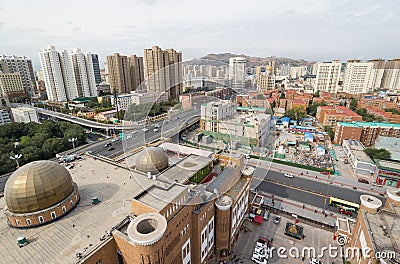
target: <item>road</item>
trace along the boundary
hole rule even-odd
[[[99,155],[110,158],[114,158],[126,152],[137,148],[144,145],[144,144],[160,138],[161,137],[170,137],[179,132],[183,127],[184,129],[185,122],[191,123],[199,119],[198,112],[193,109],[172,115],[169,119],[146,125],[145,127],[149,131],[144,132],[142,127],[135,130],[123,130],[126,140],[119,140],[113,143],[111,139],[103,140],[101,144],[95,144],[85,149],[84,151],[91,151],[92,154]],[[105,147],[107,143],[111,143],[111,147]],[[158,128],[154,127],[157,125],[161,126]]]
[[[333,196],[333,197],[360,204],[360,196],[366,193],[333,185],[297,177],[291,178],[285,177],[283,173],[272,170],[269,170],[261,166],[258,166],[253,175],[257,184],[259,184],[257,188],[262,191],[286,198],[292,200],[307,204],[321,208],[333,209],[329,207],[329,200],[327,200],[325,206],[325,197]],[[385,204],[386,198],[374,195]]]

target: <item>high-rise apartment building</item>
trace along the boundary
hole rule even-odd
[[[58,53],[53,45],[48,48],[40,51],[40,58],[43,75],[45,82],[48,99],[52,101],[63,101],[72,100],[78,97],[84,97],[97,96],[97,93],[93,67],[91,53],[82,53],[80,49],[74,49],[72,52],[65,50],[60,53]]]
[[[372,59],[374,60],[369,60],[366,62],[373,63],[373,69],[372,67],[369,84],[368,90],[372,91],[377,88],[379,88],[381,87],[382,79],[384,72],[385,64],[385,60],[381,59]]]
[[[92,62],[94,73],[95,83],[97,84],[101,83],[101,79],[100,68],[98,54],[90,54],[91,64]]]
[[[114,53],[113,55],[107,57],[108,80],[110,85],[111,91],[117,90],[118,93],[128,93],[132,90],[130,78],[130,74],[128,68],[128,61],[127,56],[122,56],[118,53]]]
[[[343,84],[344,92],[351,94],[357,94],[366,93],[370,92],[370,87],[369,83],[371,80],[372,71],[374,66],[373,62],[362,62],[359,60],[348,60],[346,65]]]
[[[19,73],[21,77],[22,83],[26,93],[30,96],[34,96],[34,94],[37,94],[37,88],[36,84],[31,60],[24,56],[20,57],[15,55],[9,56],[2,55],[0,58],[0,70],[4,73]]]
[[[316,67],[317,67],[316,77],[314,89],[314,92],[319,91],[325,91],[331,93],[336,93],[338,90],[338,86],[341,70],[342,63],[338,60],[334,60],[331,62],[326,62],[318,63]]]
[[[150,49],[145,49],[144,52],[145,78],[146,77],[147,92],[152,93],[162,93],[166,92],[168,94],[168,98],[177,98],[182,92],[182,79],[183,75],[182,68],[182,53],[176,51],[172,49],[163,50],[157,46],[154,46]]]
[[[131,91],[135,91],[144,80],[144,76],[143,57],[137,57],[136,55],[126,56],[115,53],[112,55],[107,57],[106,71],[107,73],[109,83],[112,91],[116,88],[118,93],[130,93]]]
[[[217,73],[217,67],[215,66],[209,66],[208,69],[208,76],[211,77],[216,77]]]
[[[234,57],[229,59],[229,80],[230,78],[232,84],[231,88],[235,90],[240,93],[244,92],[245,85],[245,81],[246,73],[245,75],[246,59],[243,57]]]
[[[391,92],[396,93],[400,92],[400,59],[394,59],[386,61],[385,66],[384,72],[382,80],[381,88],[387,89]]]

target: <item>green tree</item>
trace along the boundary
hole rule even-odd
[[[391,159],[391,154],[388,150],[381,148],[383,149],[370,148],[366,148],[364,151],[365,153],[373,159],[381,159],[386,160]]]
[[[332,142],[334,140],[334,136],[335,134],[333,128],[330,126],[324,126],[325,133],[326,132],[327,132]]]
[[[316,91],[313,95],[313,97],[320,97],[320,91]]]
[[[44,143],[42,147],[42,149],[44,152],[49,154],[49,156],[55,156],[56,154],[66,150],[67,148],[68,150],[67,142],[65,139],[59,138],[48,138]]]
[[[355,111],[357,110],[357,106],[358,104],[356,99],[352,97],[350,101],[350,110]]]
[[[290,118],[298,121],[299,122],[302,118],[306,117],[307,114],[303,107],[295,107],[285,112],[285,116],[289,117]]]
[[[328,105],[324,102],[326,101],[323,101],[319,103],[314,103],[308,106],[307,109],[307,113],[312,116],[315,117],[317,112],[318,107],[320,106],[324,106]]]

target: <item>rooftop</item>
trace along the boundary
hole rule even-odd
[[[396,263],[400,262],[400,207],[393,207],[393,212],[389,212],[386,210],[382,210],[377,214],[373,214],[365,212],[363,217],[366,219],[366,223],[370,230],[369,235],[371,237],[377,252],[392,251],[396,252]]]
[[[361,127],[359,128],[366,127],[378,127],[389,128],[393,128],[400,129],[400,124],[391,123],[379,122],[339,122],[337,123],[341,126],[352,127]]]
[[[372,159],[364,152],[364,148],[365,149],[361,142],[357,141],[358,140],[345,139],[344,142],[346,142],[350,147],[350,149],[355,158],[359,161],[369,163],[373,163]]]
[[[149,189],[138,195],[134,197],[134,199],[146,205],[159,211],[161,211],[164,207],[170,203],[178,196],[188,188],[186,186],[175,184],[170,185],[165,187],[153,185]]]
[[[89,159],[77,162],[75,168],[70,171],[73,181],[78,184],[81,199],[76,208],[67,215],[54,222],[42,226],[25,229],[12,228],[7,225],[3,210],[0,211],[0,231],[1,235],[0,246],[3,250],[2,258],[5,263],[42,263],[57,260],[61,263],[72,263],[77,260],[75,253],[83,253],[85,248],[89,250],[99,244],[99,237],[123,220],[127,214],[132,213],[132,207],[129,199],[142,188],[134,180],[130,179],[130,171],[100,161]],[[16,245],[16,238],[22,235],[26,237],[31,243],[24,247],[20,248]],[[92,204],[92,196],[98,196],[101,203],[94,205]],[[5,199],[0,197],[0,205],[2,209],[5,205]]]
[[[168,180],[175,181],[181,183],[186,183],[189,179],[191,177],[195,174],[201,169],[202,169],[212,162],[212,159],[210,158],[195,155],[191,155],[181,160],[176,164],[163,172],[161,176],[167,178]]]
[[[74,162],[75,166],[70,171],[73,181],[77,183],[80,194],[80,201],[74,210],[67,215],[54,222],[41,226],[23,229],[9,227],[6,222],[4,211],[0,209],[0,248],[2,248],[2,263],[47,263],[51,262],[66,263],[73,263],[77,261],[75,254],[80,252],[84,255],[101,243],[100,237],[124,220],[127,215],[133,214],[131,199],[146,190],[165,201],[175,198],[177,193],[183,191],[188,187],[177,184],[168,184],[147,179],[144,175],[133,173],[129,170],[87,157],[81,161]],[[141,197],[143,202],[159,208],[162,204],[149,195]],[[25,236],[30,243],[26,246],[20,248],[16,245],[18,236]],[[92,204],[92,196],[98,196],[101,202],[95,205]],[[5,207],[5,198],[0,197],[0,208]],[[140,176],[140,185],[137,180]]]
[[[375,162],[379,168],[383,169],[390,170],[398,172],[400,172],[400,162],[391,160],[382,160],[376,159]]]

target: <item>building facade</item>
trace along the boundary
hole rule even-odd
[[[339,86],[339,82],[341,71],[342,64],[339,60],[335,60],[331,62],[326,62],[318,63],[316,66],[316,77],[314,87],[314,92],[321,91],[323,91],[331,93],[337,93],[338,91]]]
[[[359,115],[353,111],[343,106],[318,106],[316,114],[316,117],[322,126],[335,126],[337,122],[345,122],[362,121],[362,116]]]
[[[381,59],[372,59],[374,60],[369,60],[366,62],[373,63],[373,66],[371,72],[368,90],[370,91],[374,91],[376,89],[381,87],[383,75],[384,73],[385,64],[385,60]]]
[[[65,50],[59,53],[55,48],[55,46],[49,46],[48,48],[40,51],[40,58],[48,99],[51,101],[59,101],[59,102],[71,100],[80,97],[90,97],[97,96],[97,92],[94,73],[92,57],[90,53],[82,53],[80,49],[74,49],[73,52]]]
[[[374,67],[374,63],[370,62],[362,62],[359,60],[348,60],[346,64],[343,83],[344,92],[351,94],[356,94],[367,93],[371,91],[372,86],[369,82],[374,81],[372,77],[372,72]]]
[[[400,92],[400,59],[394,59],[386,61],[385,66],[385,67],[382,79],[381,88],[390,90],[389,91],[389,92],[396,93]]]
[[[246,71],[245,73],[246,65],[246,59],[243,57],[234,57],[229,59],[229,78],[231,82],[231,88],[238,92],[240,95],[240,93],[244,93],[245,85]]]
[[[369,177],[371,181],[374,174],[375,174],[376,166],[374,162],[364,151],[364,147],[358,140],[344,139],[342,145],[344,152],[347,157],[349,162],[353,169],[356,174],[363,175]]]
[[[24,56],[20,57],[14,55],[8,56],[2,55],[0,58],[0,70],[4,73],[19,73],[21,77],[23,87],[24,87],[26,94],[31,97],[38,93],[35,79],[31,60]]]
[[[176,99],[183,91],[183,80],[182,57],[182,53],[178,52],[173,49],[162,50],[159,46],[153,46],[152,48],[144,50],[144,55],[145,75],[147,88],[147,92],[152,93],[167,93],[168,98]]]
[[[93,64],[93,69],[95,81],[96,84],[100,84],[102,82],[101,78],[100,69],[99,59],[98,54],[96,54],[92,53],[88,59],[92,60],[91,61],[92,66]]]
[[[39,123],[38,116],[36,110],[33,108],[23,107],[19,107],[17,108],[11,108],[12,114],[15,122],[24,123],[34,122]]]
[[[361,142],[364,146],[369,147],[373,145],[378,136],[383,136],[387,137],[400,138],[400,125],[398,124],[387,123],[377,122],[339,122],[336,124],[334,142],[336,144],[342,144],[344,139],[353,139]]]
[[[16,99],[14,100],[19,100],[27,98],[27,94],[25,89],[24,89],[21,77],[19,73],[0,73],[0,97],[8,97],[10,101],[11,100]]]

